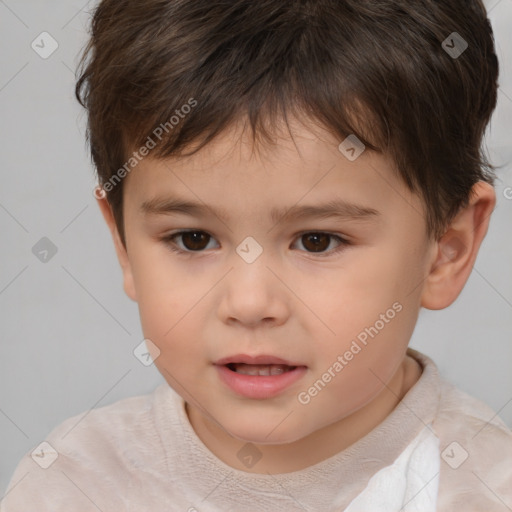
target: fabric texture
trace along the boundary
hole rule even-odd
[[[393,464],[379,471],[372,476],[363,492],[355,498],[345,512],[366,512],[376,510],[383,512],[394,512],[399,510],[405,512],[435,512],[438,489],[440,460],[439,455],[439,439],[432,434],[431,425],[427,425],[416,438],[396,460]]]
[[[410,348],[407,352],[422,365],[422,375],[387,418],[367,435],[341,452],[319,463],[296,472],[270,475],[250,473],[232,468],[216,457],[198,438],[187,417],[184,400],[165,382],[150,394],[128,398],[68,419],[50,432],[42,446],[24,456],[15,471],[0,506],[0,512],[120,511],[183,512],[293,512],[297,511],[348,512],[432,512],[472,511],[503,512],[512,510],[512,432],[488,406],[458,389],[440,377],[436,366],[430,358]]]

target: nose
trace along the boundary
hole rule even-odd
[[[289,292],[277,276],[279,272],[274,269],[265,252],[250,264],[238,255],[233,261],[233,267],[224,279],[220,287],[220,298],[218,310],[218,314],[221,320],[226,323],[239,323],[247,327],[255,327],[261,324],[272,324],[279,325],[285,322],[289,315]]]

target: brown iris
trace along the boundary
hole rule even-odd
[[[302,236],[302,239],[304,247],[312,252],[322,252],[326,250],[329,245],[330,235],[319,233],[311,233]],[[311,240],[311,244],[309,247],[307,246]],[[306,244],[305,240],[309,241]]]
[[[180,235],[183,241],[183,245],[189,250],[203,250],[206,246],[209,240],[210,236],[206,233],[198,231],[191,232],[185,232]],[[190,240],[190,243],[187,243],[186,240]]]

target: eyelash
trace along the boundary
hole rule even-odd
[[[209,233],[201,230],[190,230],[184,231],[182,230],[162,237],[161,239],[171,251],[188,258],[194,254],[200,254],[206,251],[197,251],[183,250],[176,247],[175,238],[187,233],[203,233],[213,238]],[[297,240],[307,234],[322,234],[338,240],[340,244],[337,248],[326,252],[321,252],[317,253],[305,251],[300,251],[321,257],[327,257],[340,252],[352,243],[338,235],[327,232],[319,231],[305,231],[298,234],[296,238]]]

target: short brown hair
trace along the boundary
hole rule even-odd
[[[100,185],[106,184],[125,163],[129,150],[144,144],[158,125],[164,126],[180,107],[194,98],[197,106],[167,131],[150,154],[157,158],[192,155],[242,116],[249,120],[255,142],[260,136],[272,141],[270,128],[278,117],[286,119],[290,113],[317,121],[341,140],[353,133],[371,150],[387,153],[395,162],[397,171],[410,190],[420,194],[426,206],[426,228],[428,236],[439,238],[460,208],[467,206],[472,185],[481,180],[494,185],[496,167],[489,163],[481,146],[484,132],[496,105],[499,69],[491,26],[481,0],[215,0],[101,0],[93,14],[90,39],[81,57],[75,95],[88,112],[87,138]],[[122,181],[107,193],[123,243]],[[454,31],[468,45],[461,55],[448,54],[445,44],[454,47]]]

